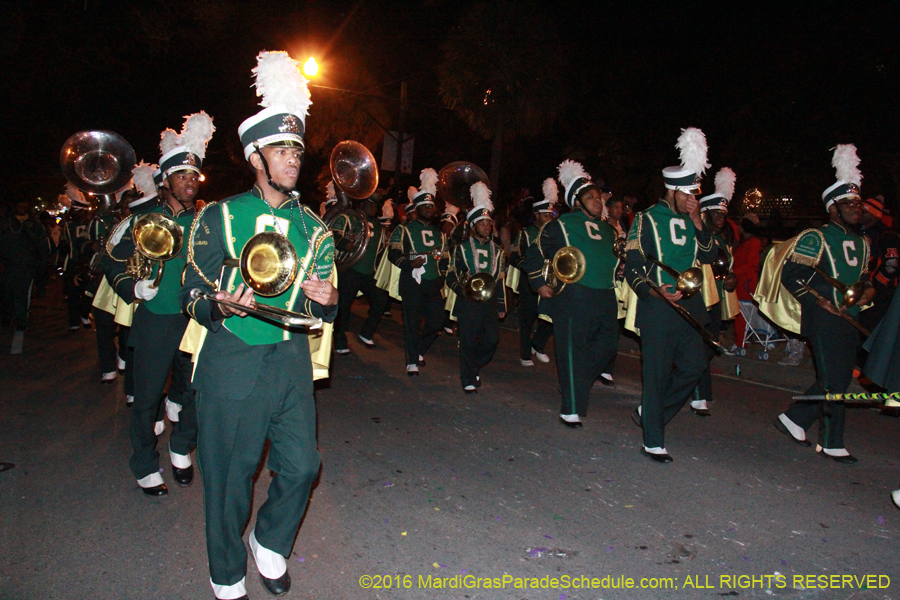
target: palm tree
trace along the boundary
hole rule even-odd
[[[444,58],[438,68],[441,98],[445,105],[456,110],[476,133],[492,141],[490,176],[493,189],[497,191],[503,138],[537,135],[552,122],[564,104],[563,69],[565,63],[553,25],[547,16],[539,13],[537,3],[494,0],[474,3],[463,15],[458,26],[449,35],[443,49]]]

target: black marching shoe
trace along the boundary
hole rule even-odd
[[[285,594],[290,590],[291,584],[290,574],[286,571],[282,576],[276,579],[269,579],[260,574],[260,579],[263,585],[269,593],[275,596],[280,596]]]
[[[560,423],[569,428],[574,429],[583,428],[583,423],[579,421],[567,421],[561,417],[559,417]]]
[[[653,461],[664,464],[672,463],[673,459],[668,453],[660,454],[650,453],[643,449],[642,448],[642,453],[649,457]]]
[[[642,419],[640,411],[640,407],[636,407],[632,413],[631,417],[633,422],[640,428],[642,428]]]
[[[825,453],[821,447],[817,446],[816,452],[825,458],[828,458],[842,464],[856,464],[859,460],[853,456],[849,454],[836,456]]]
[[[191,485],[194,477],[194,470],[193,465],[186,468],[182,468],[172,467],[173,476],[176,482],[179,486],[186,487]]]
[[[786,435],[796,443],[800,444],[802,446],[807,447],[811,446],[811,442],[807,440],[803,440],[795,438],[793,435],[781,421],[779,418],[775,418],[774,424],[777,430],[782,433]]]
[[[153,487],[145,488],[141,488],[144,494],[148,496],[155,497],[159,497],[168,495],[168,490],[165,484],[161,484]]]

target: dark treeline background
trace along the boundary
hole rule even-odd
[[[367,144],[380,162],[383,129],[398,126],[400,81],[408,82],[407,130],[415,135],[414,172],[465,158],[489,170],[497,136],[502,142],[498,200],[518,186],[527,185],[535,195],[563,158],[576,158],[619,193],[633,192],[651,201],[661,188],[660,168],[678,161],[674,144],[681,127],[700,126],[708,136],[712,167],[731,166],[738,175],[738,195],[755,186],[768,196],[789,195],[795,199],[795,213],[821,213],[820,192],[834,181],[830,149],[837,143],[855,143],[859,150],[865,195],[883,194],[896,213],[900,183],[898,3],[885,1],[753,2],[461,2],[457,0],[298,1],[174,0],[15,0],[0,7],[0,56],[3,62],[3,169],[7,195],[54,196],[64,189],[57,154],[66,137],[79,130],[101,128],[120,132],[147,162],[159,161],[158,136],[165,127],[180,129],[183,115],[205,109],[218,126],[204,167],[208,180],[200,196],[212,201],[247,188],[250,179],[235,132],[240,122],[258,109],[249,74],[259,50],[286,50],[301,62],[314,55],[323,73],[312,84],[367,93],[363,95],[312,87],[313,105],[307,123],[309,150],[301,182],[306,198],[317,205],[321,175],[334,142],[352,137]],[[455,82],[462,102],[451,103],[447,90]],[[480,101],[489,113],[478,113]]]

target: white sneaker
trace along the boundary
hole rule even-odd
[[[182,405],[172,402],[167,396],[165,403],[165,408],[166,414],[170,422],[174,423],[179,421],[179,414],[182,409]]]
[[[362,335],[358,335],[359,340],[366,346],[369,347],[374,347],[375,345],[373,340],[366,338]]]
[[[406,368],[408,376],[417,376],[419,373],[419,369],[417,364],[409,364]]]
[[[126,368],[126,361],[121,358],[121,357],[117,356],[117,369],[120,371],[124,371]]]
[[[539,361],[543,363],[548,363],[550,359],[548,355],[544,353],[540,352],[533,348],[532,349],[532,355],[536,356]]]
[[[126,407],[130,407],[133,405],[134,401],[134,396],[132,395],[126,395],[126,401],[125,399]]]
[[[165,425],[164,421],[161,420],[156,422],[154,428],[154,432],[156,436],[160,436],[165,430]]]
[[[112,383],[116,380],[118,375],[117,370],[112,372],[108,372],[101,375],[101,383],[107,384]]]
[[[350,350],[346,348],[341,348],[343,349],[337,349],[336,348],[335,353],[341,355],[346,355],[350,354]]]
[[[532,367],[535,365],[534,364],[533,360],[529,359],[520,359],[520,365],[524,367]]]
[[[81,317],[80,319],[83,326],[86,327],[90,326],[91,322],[89,318],[87,318]]]
[[[452,327],[444,327],[444,330],[447,334],[452,335],[453,335],[454,331]]]
[[[892,491],[891,495],[892,499],[892,500],[897,507],[900,508],[900,489],[899,489]]]

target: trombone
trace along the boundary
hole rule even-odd
[[[825,281],[835,288],[838,292],[842,294],[842,300],[841,305],[837,308],[844,309],[849,308],[857,303],[871,286],[871,283],[858,281],[851,285],[846,284],[827,274],[817,266],[813,268],[816,274],[820,275]]]
[[[311,329],[316,329],[321,327],[323,323],[322,319],[308,316],[263,304],[259,304],[249,307],[230,301],[216,299],[215,295],[203,292],[195,287],[189,294],[192,299],[203,299],[263,319],[278,322],[288,326],[305,326]]]
[[[846,321],[867,337],[871,335],[871,331],[844,312],[845,307],[842,302],[842,307],[837,307],[840,312],[840,317]],[[818,300],[834,305],[827,299],[815,289],[798,279],[798,284],[805,290]],[[817,268],[814,269],[823,276],[826,280],[833,279],[824,274]],[[846,286],[846,284],[840,284],[847,288],[852,288],[858,284],[865,285],[858,281],[854,286]],[[851,304],[856,302],[860,298],[856,297]],[[847,296],[845,292],[845,302]]]

